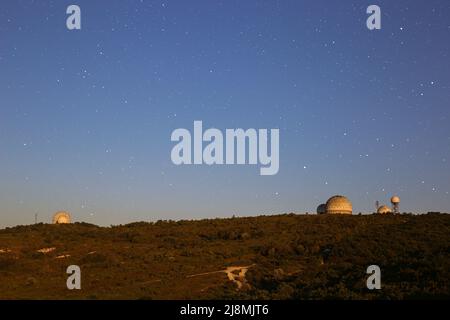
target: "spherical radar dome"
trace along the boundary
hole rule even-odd
[[[392,213],[392,209],[389,207],[385,205],[383,205],[379,207],[377,211],[378,214],[387,214]]]
[[[349,200],[349,199],[344,196],[338,195],[336,195],[332,197],[326,202],[326,213],[329,214],[352,214],[352,204]]]
[[[56,213],[53,218],[53,223],[56,224],[67,224],[71,223],[70,213],[64,211],[60,211]]]
[[[320,204],[317,208],[317,214],[325,214],[326,212],[326,204]]]
[[[393,196],[391,199],[391,203],[396,204],[400,203],[400,198],[397,196]]]

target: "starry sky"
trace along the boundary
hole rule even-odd
[[[387,204],[391,195],[398,194],[402,199],[401,210],[407,212],[450,211],[450,4],[449,0],[347,1],[300,0],[290,1],[213,1],[209,0],[179,1],[60,0],[56,1],[6,0],[0,3],[0,227],[34,223],[35,212],[39,221],[49,222],[55,210],[69,210],[75,220],[104,225],[163,219],[193,219],[293,212],[315,212],[316,206],[335,194],[345,194],[353,203],[354,212],[373,212],[376,200]],[[274,176],[259,176],[259,166],[175,166],[171,161],[171,132],[177,128],[193,129],[193,120],[202,120],[204,128],[280,128],[280,171]],[[366,8],[372,4],[380,5],[382,13],[382,30],[369,31],[366,26]],[[66,27],[66,9],[71,3],[81,6],[82,30],[69,31]]]

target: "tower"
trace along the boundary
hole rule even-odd
[[[397,196],[393,196],[391,199],[392,206],[393,208],[393,212],[395,213],[399,213],[399,208],[400,198]]]

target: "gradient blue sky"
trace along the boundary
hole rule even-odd
[[[400,195],[402,212],[450,211],[450,4],[449,0],[399,1],[118,1],[28,1],[6,0],[0,4],[0,226],[32,223],[36,211],[40,221],[49,222],[53,213],[60,209],[70,211],[76,220],[105,225],[141,220],[180,219],[314,211],[318,204],[335,194],[344,194],[352,200],[355,212],[373,212],[375,199],[385,204],[393,193]],[[259,166],[174,166],[170,158],[170,133],[177,128],[192,128],[194,120],[202,120],[205,128],[280,128],[280,172],[274,176],[259,176]],[[382,30],[370,32],[365,25],[367,7],[376,3],[382,8]],[[66,7],[77,3],[82,9],[82,31],[66,30]]]

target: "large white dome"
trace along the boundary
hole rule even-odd
[[[332,197],[326,202],[326,213],[329,214],[352,214],[352,204],[349,200],[349,199],[344,196],[338,195],[336,195]]]

